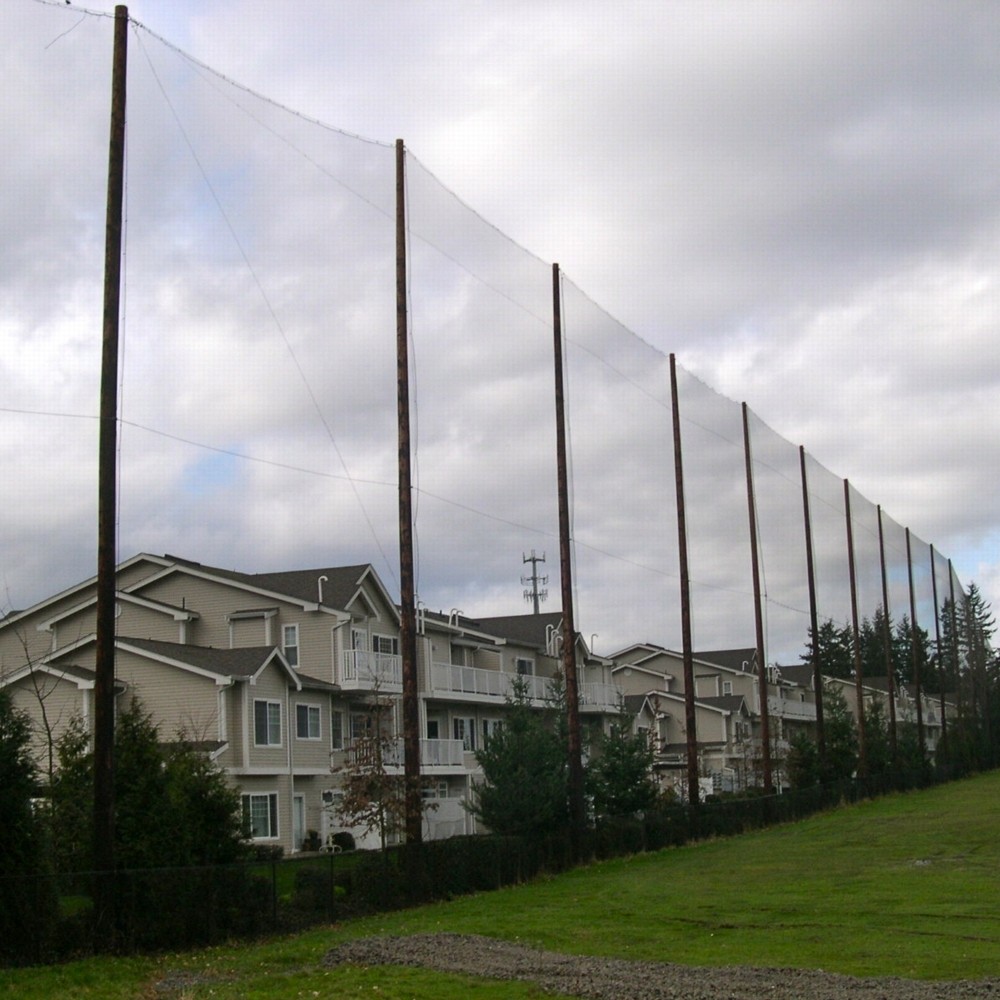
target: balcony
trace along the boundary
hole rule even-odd
[[[421,770],[432,768],[464,768],[463,741],[451,739],[420,739],[420,762]],[[370,767],[375,764],[378,748],[372,739],[362,739],[347,747],[343,754],[344,767]],[[385,738],[381,745],[382,764],[388,770],[401,770],[404,766],[404,743],[401,737]]]
[[[528,698],[533,702],[541,702],[548,699],[548,689],[551,679],[529,675],[514,675],[497,670],[492,670],[452,664],[434,663],[431,669],[431,689],[434,694],[442,694],[468,696],[464,700],[484,700],[501,702],[511,695],[514,676],[520,676],[526,682]]]
[[[768,697],[768,712],[770,716],[799,721],[816,721],[816,708],[815,703],[809,702],[794,701],[773,697]]]
[[[339,682],[343,690],[362,690],[369,691],[377,687],[380,691],[388,693],[400,693],[402,689],[402,676],[401,659],[398,655],[372,652],[358,649],[350,649],[342,652]]]
[[[584,682],[579,685],[579,704],[581,708],[594,708],[604,712],[618,712],[623,694],[622,689],[616,685],[592,682]]]

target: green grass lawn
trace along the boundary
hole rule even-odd
[[[185,1000],[370,995],[448,1000],[473,994],[486,1000],[543,996],[530,986],[472,980],[416,970],[320,969],[321,956],[337,941],[361,935],[448,931],[485,934],[566,952],[709,965],[793,966],[856,974],[948,979],[1000,976],[1000,776],[998,772],[925,791],[867,802],[768,831],[594,865],[556,878],[394,914],[317,929],[293,937],[146,959],[91,959],[54,968],[0,972],[0,996],[153,997],[155,983],[169,970],[210,975],[213,982],[187,986],[171,995]]]

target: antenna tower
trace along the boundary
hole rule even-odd
[[[548,582],[548,576],[538,576],[538,564],[546,561],[544,552],[541,556],[537,556],[535,550],[531,550],[530,556],[523,555],[522,563],[531,563],[532,567],[531,574],[521,576],[521,582],[526,588],[523,593],[524,599],[533,603],[533,614],[538,615],[541,602],[547,599],[548,593],[547,589],[542,589]]]

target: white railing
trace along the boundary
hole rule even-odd
[[[385,690],[401,690],[402,684],[401,659],[398,655],[372,652],[367,650],[352,649],[343,651],[341,662],[341,685],[369,688],[378,684]]]
[[[431,684],[434,691],[440,693],[466,694],[501,701],[511,695],[514,678],[518,677],[525,682],[528,698],[534,702],[548,699],[551,679],[529,675],[516,675],[494,670],[441,663],[432,663]]]
[[[382,766],[389,768],[403,768],[405,761],[404,740],[400,737],[387,737],[382,740],[379,747],[373,739],[361,739],[346,749],[346,761],[349,766],[374,766],[380,752]],[[462,767],[464,763],[464,752],[463,741],[451,739],[420,739],[420,763],[422,767]]]
[[[788,700],[774,697],[768,697],[768,711],[770,715],[790,719],[807,720],[816,721],[816,707],[814,703]]]
[[[615,711],[619,708],[623,694],[622,689],[616,685],[597,682],[584,682],[579,685],[579,701],[581,706],[592,706],[599,707],[608,711]]]
[[[436,766],[451,767],[464,765],[464,745],[462,740],[448,739],[421,739],[420,744],[420,757],[422,766]]]

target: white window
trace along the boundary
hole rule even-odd
[[[518,675],[526,676],[530,676],[534,674],[534,661],[527,658],[517,657],[515,663],[516,671]]]
[[[371,736],[373,727],[371,715],[365,711],[352,711],[350,715],[350,735],[352,741],[357,741]]]
[[[723,695],[728,696],[733,694],[733,686],[731,681],[725,680],[722,683],[722,691]]]
[[[256,746],[281,746],[281,703],[276,701],[254,700],[254,741]]]
[[[321,733],[321,718],[320,707],[316,705],[298,704],[296,708],[296,732],[299,739],[319,740]]]
[[[427,719],[427,740],[439,740],[439,721],[436,719]]]
[[[397,636],[375,635],[372,638],[373,652],[390,655],[399,655],[399,641]]]
[[[264,794],[242,794],[242,809],[244,825],[254,839],[271,839],[279,837],[278,824],[278,798],[277,793],[268,793]]]
[[[471,718],[457,717],[453,719],[453,731],[455,740],[462,740],[464,751],[473,751],[476,749],[475,742],[475,720]]]
[[[498,733],[502,727],[502,721],[498,719],[482,719],[482,735],[483,741],[482,745],[485,746],[488,739]]]
[[[298,624],[292,624],[283,626],[283,651],[286,659],[293,668],[297,667],[299,662],[299,629]]]
[[[331,713],[331,749],[336,750],[344,749],[344,736],[343,713],[334,709]]]

